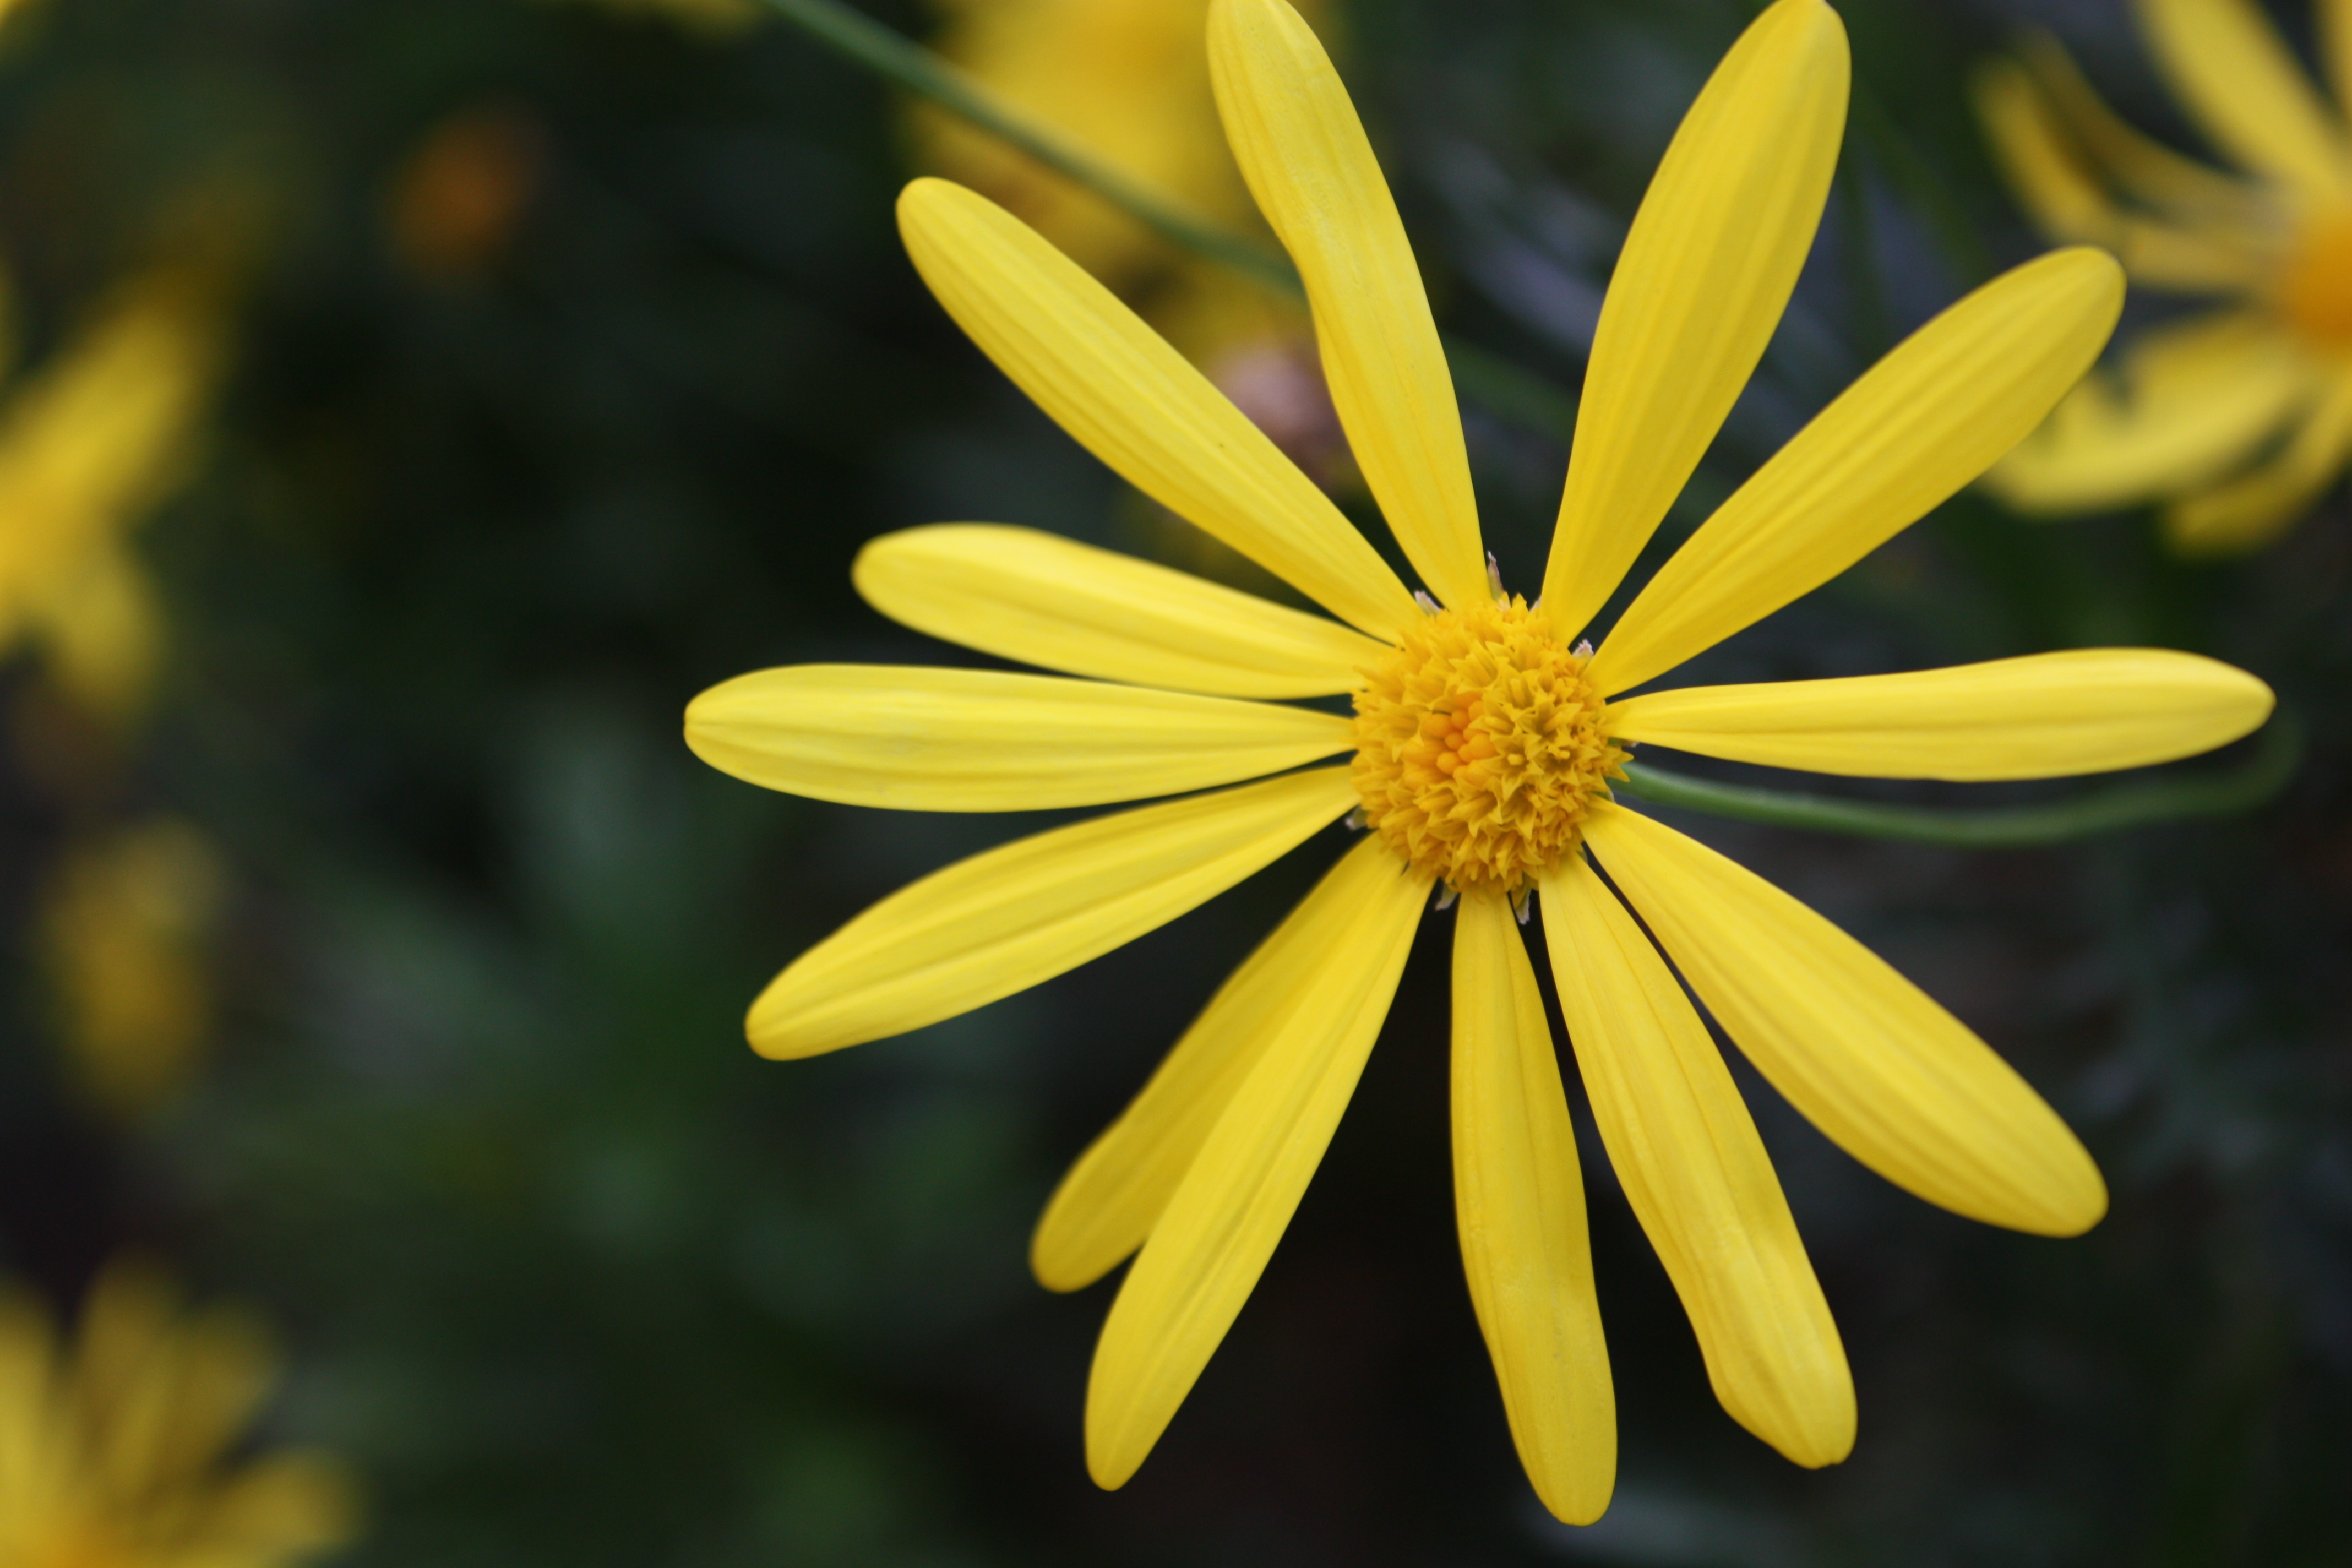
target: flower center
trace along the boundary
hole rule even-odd
[[[1455,889],[1495,889],[1514,895],[1575,849],[1589,805],[1627,755],[1607,735],[1603,703],[1583,673],[1590,652],[1564,647],[1543,611],[1514,599],[1435,614],[1412,628],[1355,695],[1358,746],[1353,777],[1364,802],[1363,821],[1414,868],[1441,878]]]
[[[2281,310],[2307,339],[2326,348],[2352,349],[2352,213],[2338,213],[2315,222],[2305,232],[2279,280],[2278,298]]]

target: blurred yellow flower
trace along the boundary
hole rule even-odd
[[[224,892],[225,872],[209,843],[189,825],[170,818],[142,823],[68,850],[42,908],[43,935],[62,1043],[81,1091],[110,1115],[133,1121],[171,1100],[186,1086],[212,1028],[212,993],[205,952]]]
[[[1991,63],[1977,81],[1979,109],[2007,174],[2035,218],[2053,237],[2100,244],[2116,251],[2131,278],[2150,288],[2221,300],[2219,308],[2141,332],[2113,373],[2096,372],[1988,478],[1993,490],[2021,509],[2061,513],[2160,500],[2167,538],[2183,552],[2217,554],[2262,545],[2297,521],[2352,458],[2352,133],[2343,115],[2352,101],[2352,0],[2319,0],[2318,17],[2335,103],[2324,100],[2251,0],[2137,0],[2137,15],[2160,69],[2192,120],[2244,173],[2222,173],[2176,153],[2134,131],[2099,100],[2054,39],[2038,38],[2015,60]]]
[[[90,325],[16,385],[0,406],[0,651],[28,642],[42,651],[51,678],[81,706],[110,720],[127,720],[148,697],[158,658],[161,626],[154,592],[128,537],[131,530],[184,475],[194,453],[197,421],[219,373],[225,348],[216,287],[178,272],[157,272],[130,283],[107,302]]]
[[[21,1290],[0,1291],[0,1562],[11,1568],[274,1568],[312,1558],[350,1540],[356,1521],[352,1491],[340,1467],[318,1455],[282,1451],[246,1458],[251,1424],[276,1376],[265,1339],[252,1322],[229,1311],[184,1314],[161,1279],[136,1266],[115,1265],[91,1287],[73,1343],[60,1346],[45,1309]]]
[[[915,181],[898,208],[909,254],[947,311],[1023,390],[1112,469],[1333,612],[1332,620],[1027,529],[971,523],[915,528],[869,543],[853,574],[870,604],[915,629],[1079,679],[971,669],[811,665],[740,676],[692,702],[687,740],[707,762],[750,782],[828,801],[918,810],[1003,811],[1171,799],[1019,840],[945,868],[886,899],[790,964],[751,1008],[751,1042],[771,1058],[807,1057],[936,1023],[1046,980],[1179,917],[1349,815],[1369,830],[1194,1021],[1127,1113],[1078,1161],[1040,1222],[1032,1265],[1049,1288],[1077,1289],[1136,1255],[1102,1334],[1087,1403],[1089,1469],[1115,1488],[1141,1465],[1252,1290],[1329,1142],[1383,1019],[1431,893],[1461,902],[1454,944],[1454,1142],[1458,1216],[1469,1285],[1521,1457],[1545,1504],[1571,1521],[1598,1517],[1614,1485],[1614,1396],[1600,1329],[1573,1131],[1535,973],[1513,918],[1540,895],[1549,963],[1604,1146],[1689,1315],[1718,1397],[1738,1422],[1801,1465],[1837,1462],[1853,1440],[1854,1396],[1840,1340],[1759,1136],[1683,981],[1785,1097],[1856,1158],[1915,1194],[1971,1217],[2045,1235],[2079,1233],[2105,1212],[2105,1189],[2087,1152],[2029,1085],[1963,1025],[1839,929],[1728,859],[1612,799],[1607,781],[1632,742],[1849,775],[1979,780],[2052,777],[2144,764],[2217,746],[2259,725],[2272,702],[2262,682],[2212,660],[2144,648],[2080,650],[1926,672],[1626,695],[1831,578],[1969,482],[2041,420],[2099,353],[2122,300],[2116,263],[2085,248],[2042,257],[1961,300],[1878,363],[1723,504],[1623,611],[1597,653],[1580,641],[1683,488],[1764,351],[1811,247],[1838,154],[1849,84],[1843,27],[1822,0],[1780,0],[1746,31],[1691,107],[1633,222],[1601,318],[1540,599],[1507,595],[1482,542],[1454,389],[1404,229],[1348,95],[1309,28],[1282,0],[1213,0],[1207,26],[1217,103],[1249,186],[1305,279],[1336,409],[1422,595],[1196,370],[1091,276],[1001,207],[942,179]],[[1355,718],[1265,700],[1349,692]]]

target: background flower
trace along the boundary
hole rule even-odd
[[[2279,35],[2248,0],[2140,0],[2136,12],[2162,73],[2205,136],[2248,172],[2231,176],[2201,165],[2142,135],[2106,109],[2054,39],[2037,37],[2018,60],[1985,67],[1978,85],[1979,110],[2013,184],[2039,223],[2054,237],[2109,246],[2145,288],[2221,299],[2221,310],[2145,329],[2129,344],[2116,373],[2095,375],[1991,479],[1998,494],[2032,510],[2082,510],[2162,500],[2166,537],[2184,552],[2220,553],[2266,544],[2299,520],[2352,457],[2352,134],[2340,102],[2352,79],[2336,68],[2337,103],[2319,96]],[[2352,8],[2326,0],[2315,8],[2329,61],[2352,60]]]

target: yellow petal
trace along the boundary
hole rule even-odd
[[[1588,668],[1596,688],[1612,694],[1649,680],[1830,579],[1974,479],[2039,422],[2095,358],[2119,312],[2124,283],[2115,261],[2098,251],[2072,248],[2019,267],[1973,292],[1914,333],[1861,377],[1731,496],[1657,574],[1626,611]]]
[[[978,195],[944,181],[920,178],[908,185],[898,203],[899,226],[910,256],[930,289],[974,342],[1066,431],[1143,492],[1260,564],[1349,623],[1391,639],[1420,613],[1394,574],[1323,493],[1204,377],[1098,283],[1013,216]]]
[[[1049,1289],[1080,1289],[1109,1271],[1142,1245],[1225,1108],[1322,973],[1344,960],[1359,912],[1397,874],[1398,859],[1377,837],[1367,835],[1223,986],[1120,1118],[1085,1152],[1050,1199],[1031,1245],[1032,1270]]]
[[[2224,484],[2178,499],[2166,509],[2163,521],[2168,542],[2185,554],[2217,555],[2254,548],[2273,540],[2304,515],[2352,458],[2352,374],[2341,371],[2275,457]]]
[[[2352,0],[2319,0],[2316,16],[2321,51],[2326,77],[2340,114],[2352,109]]]
[[[853,581],[868,603],[905,626],[989,653],[1064,672],[1148,686],[1251,698],[1301,697],[1348,691],[1357,680],[1356,669],[1383,657],[1387,648],[1347,626],[1161,566],[1029,529],[985,524],[943,524],[904,530],[868,542],[853,566]]]
[[[2251,311],[2195,318],[2148,331],[2135,342],[2118,378],[2095,368],[2053,410],[2050,418],[1987,472],[1986,486],[2011,506],[2033,511],[2071,511],[2123,506],[2205,484],[2239,464],[2308,405],[2319,389],[2311,359],[2273,322]]]
[[[1473,894],[1462,900],[1454,951],[1453,1143],[1457,1221],[1473,1302],[1496,1372],[1515,1446],[1541,1500],[1554,1515],[1570,1523],[1590,1523],[1606,1510],[1613,1487],[1616,1445],[1613,1392],[1599,1312],[1575,1139],[1544,1005],[1508,902],[1500,896]]]
[[[1920,672],[1833,679],[1684,689],[1633,698],[1612,710],[1612,736],[1727,759],[1854,776],[1974,781],[2057,777],[2147,765],[2203,752],[2242,737],[2262,723],[2274,704],[2271,689],[2250,675],[2212,659],[2166,649],[2074,649]]]
[[[1971,1218],[2039,1234],[2070,1236],[2090,1228],[2105,1212],[2105,1188],[2087,1152],[2054,1112],[1973,1033],[1876,956],[1803,904],[1717,853],[1649,818],[1603,803],[1587,821],[1587,838],[1596,857],[1703,1002],[1762,1074],[1808,1119],[1856,1159],[1918,1196]]]
[[[1136,1259],[1109,1313],[1094,1361],[1087,1394],[1086,1436],[1090,1474],[1105,1489],[1122,1486],[1144,1459],[1230,1326],[1270,1257],[1334,1131],[1387,1013],[1430,884],[1391,859],[1389,876],[1367,891],[1349,937],[1313,977],[1217,1122]]]
[[[926,877],[876,904],[796,960],[756,999],[746,1025],[751,1045],[763,1055],[781,1059],[814,1055],[935,1023],[1041,983],[1175,919],[1284,854],[1351,806],[1358,798],[1349,769],[1330,768],[1141,808],[1056,829],[982,853]]]
[[[1171,795],[1283,771],[1354,746],[1354,728],[1349,719],[1288,706],[1020,673],[917,667],[806,665],[757,671],[730,679],[698,695],[686,710],[686,740],[698,757],[721,771],[761,786],[843,804],[930,811],[1010,811],[1093,805]]]
[[[1686,114],[1643,201],[1610,282],[1596,334],[1543,589],[1545,605],[1564,632],[1582,628],[1612,593],[1695,468],[1766,348],[1811,247],[1835,165],[1847,103],[1849,67],[1845,37],[1837,15],[1820,0],[1780,0],[1746,29]]]
[[[1456,607],[1483,603],[1490,595],[1454,390],[1414,260],[1394,203],[1345,89],[1309,27],[1283,0],[1217,0],[1209,12],[1210,68],[1228,140],[1256,202],[1297,266],[1307,289],[1326,379],[1352,452],[1403,552],[1438,600]]]
[[[2341,201],[2352,184],[2352,164],[2340,127],[2273,27],[2251,0],[2138,0],[2137,13],[2160,69],[2192,116],[2217,144],[2248,168],[2278,181],[2307,205]]]
[[[2213,169],[2141,133],[2116,114],[2096,93],[2053,36],[2039,33],[2027,37],[2021,58],[2053,110],[2095,165],[2109,173],[2122,189],[2182,224],[2219,224],[2240,233],[2275,224],[2275,201],[2259,184]]]
[[[1544,927],[1568,1031],[1611,1163],[1691,1319],[1718,1400],[1742,1426],[1797,1463],[1813,1468],[1843,1460],[1852,1449],[1856,1418],[1853,1386],[1843,1346],[1763,1145],[1725,1064],[1697,1015],[1648,939],[1581,858],[1571,857],[1541,882]]]
[[[2275,247],[2252,226],[2264,216],[2259,209],[2231,216],[2226,224],[2200,213],[2195,217],[2156,218],[2118,205],[2104,184],[2104,171],[2090,161],[2075,130],[2064,124],[2035,73],[2006,60],[1989,63],[1972,82],[1978,112],[2009,182],[2039,226],[2055,240],[2101,245],[2116,253],[2132,277],[2144,282],[2172,289],[2235,290],[2260,286],[2275,266]],[[2210,180],[2227,186],[2227,177],[2210,174]]]

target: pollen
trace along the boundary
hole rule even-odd
[[[2314,222],[2301,238],[2278,281],[2278,306],[2286,318],[2311,342],[2327,349],[2352,349],[2352,213],[2337,213]]]
[[[1604,704],[1584,674],[1590,650],[1566,647],[1543,611],[1516,598],[1433,615],[1411,628],[1355,695],[1357,751],[1352,775],[1364,802],[1362,820],[1411,865],[1460,890],[1494,889],[1515,896],[1577,848],[1587,811],[1627,755],[1608,738]]]

